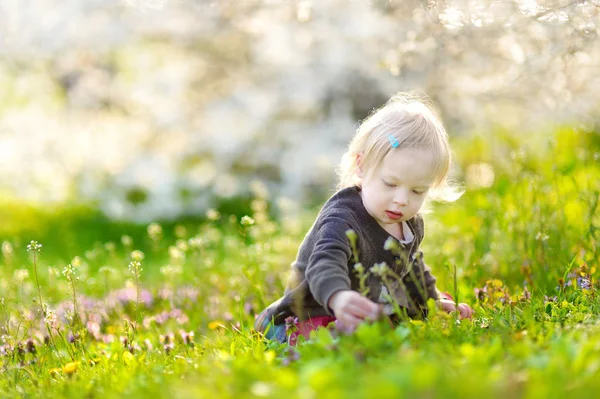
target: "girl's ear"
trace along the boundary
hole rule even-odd
[[[362,164],[363,158],[363,152],[356,154],[356,176],[360,178],[363,178],[364,173],[363,172]]]

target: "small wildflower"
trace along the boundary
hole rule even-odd
[[[133,238],[127,235],[123,235],[121,238],[121,240],[122,244],[126,247],[131,247],[133,243]]]
[[[77,280],[77,278],[75,275],[75,268],[72,264],[68,264],[63,270],[62,274],[66,277],[67,281],[71,282],[74,276]]]
[[[543,242],[548,240],[549,238],[549,236],[548,235],[541,232],[538,232],[536,235],[535,239]]]
[[[145,256],[143,252],[139,250],[133,250],[130,255],[133,260],[136,261],[141,262],[144,258]]]
[[[170,342],[172,343],[165,344],[163,347],[164,350],[167,355],[173,350],[175,349],[175,347],[174,343]]]
[[[168,278],[172,278],[182,273],[182,268],[181,266],[168,264],[164,266],[160,267],[160,273],[164,275]]]
[[[185,345],[192,346],[194,345],[194,333],[195,332],[191,331],[189,333],[183,330],[180,330],[180,336],[182,341]]]
[[[377,263],[369,269],[373,274],[377,276],[382,277],[387,273],[389,269],[386,263],[384,262],[380,262],[382,263]]]
[[[240,223],[243,226],[247,227],[251,226],[255,224],[255,220],[251,217],[246,215],[241,218]]]
[[[590,280],[587,276],[583,275],[577,277],[577,286],[583,290],[590,290],[591,288],[591,284]]]
[[[105,250],[112,253],[113,252],[116,250],[116,246],[114,242],[107,242],[104,246]]]
[[[185,260],[185,253],[178,248],[173,246],[170,246],[168,250],[170,259],[174,262],[177,263]]]
[[[159,241],[162,235],[162,227],[157,223],[150,223],[147,228],[147,232],[149,236],[153,241]]]
[[[531,294],[528,290],[526,285],[520,298],[518,298],[522,301],[529,301],[531,298]]]
[[[224,323],[218,320],[214,320],[216,321],[213,321],[208,324],[208,328],[211,330],[214,330],[218,328],[225,328]]]
[[[4,258],[10,258],[13,254],[13,248],[9,241],[5,241],[2,243],[1,250],[2,254]]]
[[[29,276],[29,271],[25,269],[18,269],[14,271],[13,275],[16,281],[20,283],[27,279]]]
[[[179,238],[184,238],[187,236],[188,232],[186,227],[182,225],[176,225],[175,228],[174,233],[175,231],[175,236]]]
[[[188,244],[192,249],[197,250],[201,249],[204,245],[204,242],[201,237],[197,236],[196,236],[194,237],[193,237],[188,240]]]
[[[211,208],[206,211],[206,217],[211,221],[215,221],[219,219],[220,219],[221,215],[218,211],[212,208]]]
[[[76,268],[81,267],[82,263],[82,261],[80,257],[79,256],[75,256],[71,262],[72,265]]]
[[[30,244],[27,245],[27,250],[28,252],[32,252],[36,253],[41,251],[42,245],[40,244],[36,241],[31,241]]]
[[[175,247],[181,251],[184,252],[188,251],[189,247],[187,241],[182,239],[178,239],[176,242]]]
[[[398,250],[398,241],[392,237],[391,236],[385,241],[384,246],[384,250],[393,251]]]
[[[141,263],[138,261],[134,261],[130,262],[128,267],[130,272],[135,276],[138,277],[143,269],[142,270]]]
[[[50,328],[57,328],[58,324],[58,319],[55,312],[52,310],[45,308],[47,309],[44,309],[45,314],[44,321]]]
[[[360,274],[364,273],[364,267],[362,263],[356,263],[353,268],[354,268],[354,270]]]
[[[147,351],[151,351],[153,350],[153,346],[150,340],[149,339],[145,339],[144,341],[144,345],[145,345]]]
[[[288,316],[285,320],[285,327],[286,331],[296,331],[299,321],[297,317],[292,316]]]
[[[77,370],[80,363],[80,362],[76,361],[78,362],[72,362],[68,363],[64,366],[62,370],[65,374],[69,375],[75,373]]]
[[[174,343],[174,334],[171,332],[168,333],[164,335],[160,335],[159,338],[160,343],[165,344]]]

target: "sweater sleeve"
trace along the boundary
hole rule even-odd
[[[305,275],[311,292],[316,301],[325,308],[328,312],[333,313],[328,306],[329,299],[334,293],[340,290],[347,290],[351,289],[351,282],[349,274],[348,265],[352,253],[349,241],[345,233],[350,227],[348,223],[340,218],[330,217],[323,220],[318,227],[316,239],[313,251],[310,257],[305,271]]]

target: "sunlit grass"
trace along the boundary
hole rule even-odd
[[[255,198],[242,216],[212,210],[202,219],[140,226],[110,222],[88,207],[44,209],[12,202],[0,232],[3,242],[0,272],[1,396],[82,397],[192,397],[217,396],[304,397],[560,397],[566,393],[586,396],[600,386],[600,334],[597,272],[598,264],[600,175],[598,134],[562,130],[532,147],[522,146],[509,137],[499,139],[492,149],[474,141],[455,143],[457,157],[464,172],[473,164],[465,195],[456,203],[434,205],[432,213],[426,215],[425,261],[431,265],[440,287],[475,307],[475,319],[467,321],[431,310],[429,320],[405,322],[395,328],[384,322],[361,326],[353,335],[322,329],[295,347],[264,341],[252,329],[255,314],[282,294],[291,261],[317,210],[309,209],[295,220],[273,218],[271,201]]]

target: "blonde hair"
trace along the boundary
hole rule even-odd
[[[357,166],[357,156],[361,154],[361,166],[367,175],[378,167],[389,152],[396,149],[391,145],[389,135],[397,140],[399,149],[406,148],[416,148],[432,150],[434,157],[434,172],[435,178],[429,197],[436,200],[455,201],[462,193],[458,188],[450,184],[448,177],[452,163],[452,155],[447,134],[437,113],[433,102],[425,96],[413,92],[396,94],[382,107],[374,111],[361,123],[342,158],[341,162],[338,168],[338,189],[344,188],[356,185],[360,186],[360,179],[356,176]]]

